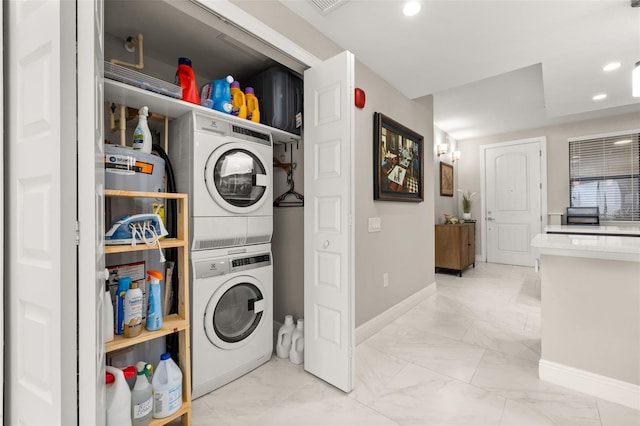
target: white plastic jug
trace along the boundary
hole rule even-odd
[[[304,359],[304,326],[303,319],[298,319],[296,328],[292,333],[291,343],[291,347],[290,351],[289,356],[290,361],[295,364],[299,364],[303,363]]]
[[[143,370],[137,372],[137,378],[134,386],[131,392],[131,404],[132,426],[146,426],[152,421],[153,401],[153,395],[152,388],[143,369]]]
[[[131,403],[131,391],[125,379],[123,371],[118,368],[110,366],[106,366],[107,375],[106,392],[106,426],[132,426],[130,405]],[[114,378],[112,382],[109,374]]]
[[[276,348],[276,353],[277,357],[282,358],[288,358],[291,347],[291,335],[294,329],[293,315],[286,315],[284,324],[279,328],[277,337]]]
[[[175,362],[171,358],[170,353],[165,353],[161,355],[161,360],[153,374],[152,384],[154,396],[153,418],[162,418],[167,417],[176,412],[182,406],[182,372]]]

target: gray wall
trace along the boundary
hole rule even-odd
[[[458,216],[462,216],[462,210],[459,201],[459,194],[456,190],[458,187],[459,161],[453,162],[451,156],[451,151],[458,150],[459,143],[438,127],[434,126],[434,139],[433,148],[431,152],[434,163],[433,173],[434,177],[434,209],[435,223],[445,223],[444,213]],[[454,194],[452,197],[448,196],[441,196],[440,192],[439,163],[442,162],[454,166]],[[449,153],[437,156],[437,145],[447,143],[449,146]]]
[[[433,160],[433,98],[428,96],[418,101],[410,101],[356,59],[355,83],[366,92],[366,105],[364,109],[356,109],[355,117],[356,153],[355,165],[356,171],[355,218],[356,327],[376,316],[435,281],[433,238]],[[425,144],[425,162],[424,203],[373,202],[373,112],[381,112],[424,136]],[[303,271],[302,208],[281,208],[274,211],[274,320],[282,322],[285,314],[303,315]],[[343,50],[307,24],[277,1],[233,1],[240,7],[298,44],[321,59],[328,59]],[[294,174],[297,190],[302,193],[302,147],[294,152],[298,166]],[[367,233],[367,221],[368,217],[381,217],[381,233]],[[282,185],[283,172],[274,171],[276,185]],[[389,287],[383,288],[383,272],[389,272]],[[277,186],[274,195],[280,194]]]
[[[472,206],[472,217],[481,218],[480,194],[482,189],[480,185],[481,169],[480,146],[529,138],[547,136],[547,198],[548,212],[565,212],[569,202],[569,194],[568,171],[569,164],[568,153],[568,139],[574,137],[626,130],[640,129],[640,113],[631,113],[608,118],[596,119],[521,131],[488,137],[461,141],[459,145],[462,158],[458,162],[458,175],[460,187],[473,192],[478,191]],[[479,231],[477,232],[476,249],[477,254],[483,253],[483,242]]]

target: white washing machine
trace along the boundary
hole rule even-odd
[[[234,380],[268,361],[273,351],[273,274],[271,247],[269,243],[243,247],[191,252],[192,271],[191,306],[192,398],[197,398]]]
[[[189,193],[191,225],[191,250],[206,250],[226,247],[270,243],[273,230],[273,196],[272,192],[273,158],[272,136],[249,121],[237,123],[233,120],[228,121],[212,113],[190,112],[172,122],[170,135],[171,145],[169,152],[178,192]]]

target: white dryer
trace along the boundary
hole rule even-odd
[[[273,351],[273,274],[271,247],[269,243],[243,247],[191,252],[192,271],[191,306],[192,398],[197,398],[234,380],[268,361]]]
[[[191,250],[201,250],[266,243],[270,243],[273,230],[273,198],[272,191],[273,157],[272,136],[249,121],[225,120],[214,113],[190,112],[172,122],[170,134],[171,142],[169,153],[178,192],[189,193],[191,225]]]

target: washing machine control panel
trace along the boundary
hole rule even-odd
[[[206,278],[226,274],[230,271],[228,259],[213,259],[209,260],[205,260],[194,263],[195,269],[195,275],[196,279]]]
[[[231,271],[234,272],[243,271],[257,268],[267,266],[271,264],[271,257],[270,253],[261,254],[243,257],[235,258],[231,260]]]

